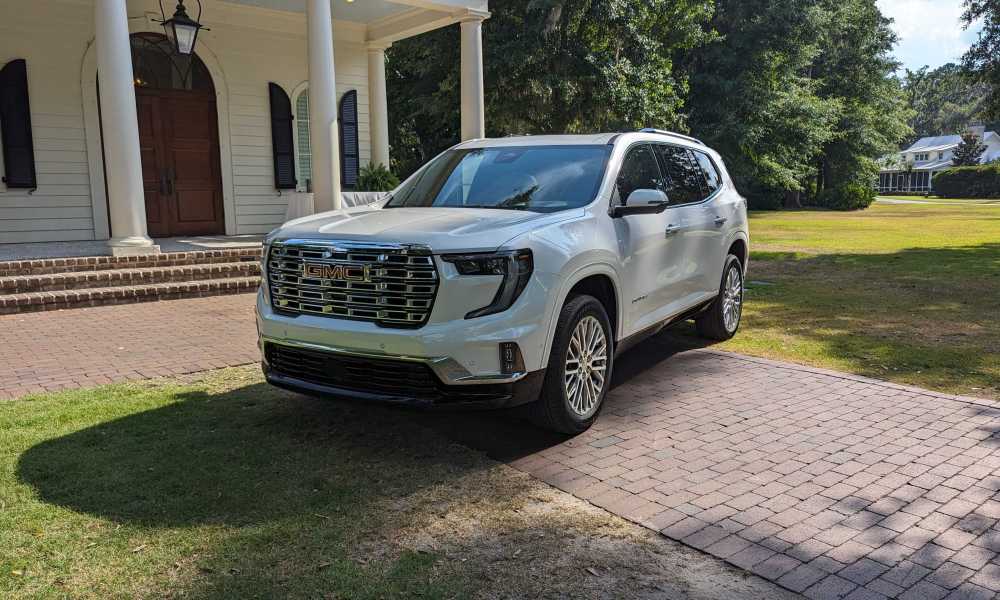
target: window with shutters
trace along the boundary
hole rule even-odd
[[[341,176],[342,186],[350,189],[357,185],[360,166],[360,157],[359,153],[357,95],[356,90],[350,90],[340,99],[339,112],[340,150]]]
[[[296,155],[299,191],[312,192],[312,161],[309,112],[309,102],[308,87],[297,96],[295,103],[295,115]]]
[[[268,84],[271,115],[271,125],[274,177],[274,184],[277,189],[296,189],[297,185],[295,174],[294,139],[292,127],[293,119],[290,100],[287,94],[280,86],[272,82]]]
[[[35,189],[37,185],[29,104],[26,62],[21,58],[9,62],[0,69],[0,142],[3,168],[2,181],[7,188]]]

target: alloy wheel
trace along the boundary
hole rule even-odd
[[[727,332],[732,333],[737,329],[740,321],[742,307],[743,285],[742,275],[738,265],[734,264],[728,270],[723,291],[722,311],[723,321]]]
[[[588,418],[594,414],[598,408],[601,395],[605,385],[608,362],[608,343],[603,329],[597,318],[588,315],[578,322],[571,336],[565,364],[565,390],[571,410],[580,418]]]

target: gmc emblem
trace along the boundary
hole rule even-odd
[[[314,263],[305,263],[304,268],[304,277],[334,280],[342,280],[371,282],[370,265],[351,266]]]

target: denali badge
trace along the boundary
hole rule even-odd
[[[343,280],[371,282],[370,265],[347,266],[343,265],[335,265],[312,263],[305,263],[304,268],[304,273],[305,277],[335,280]]]

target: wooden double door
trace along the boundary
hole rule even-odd
[[[149,235],[155,237],[221,234],[225,232],[216,105],[214,94],[198,91],[174,90],[151,90],[136,88],[136,94],[147,225]]]

